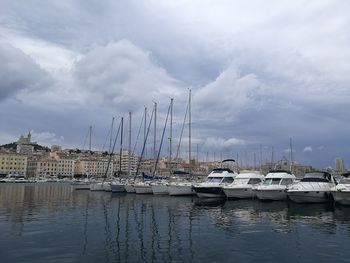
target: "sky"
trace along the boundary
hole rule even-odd
[[[285,1],[201,0],[156,1],[152,0],[74,0],[70,1],[52,0],[48,1],[30,0],[22,1],[0,0],[0,144],[12,142],[31,131],[36,142],[47,146],[58,144],[65,148],[88,148],[86,139],[89,126],[93,126],[92,149],[100,150],[108,148],[108,138],[112,117],[116,118],[114,125],[114,135],[124,116],[124,147],[128,147],[129,122],[128,112],[132,112],[131,131],[131,143],[139,152],[143,141],[142,115],[147,106],[149,121],[154,102],[157,102],[157,148],[159,148],[170,100],[174,98],[172,149],[174,154],[181,138],[180,157],[188,157],[188,117],[185,123],[183,137],[180,135],[191,89],[191,126],[192,156],[201,160],[217,160],[225,158],[238,158],[243,165],[271,161],[273,151],[274,161],[290,158],[290,138],[294,161],[320,168],[334,166],[334,158],[343,157],[347,166],[350,161],[349,143],[350,117],[348,110],[350,103],[350,1],[331,0],[308,1],[304,0]],[[163,156],[168,155],[170,134],[168,122],[161,150]],[[152,126],[147,146],[150,155],[154,131]]]

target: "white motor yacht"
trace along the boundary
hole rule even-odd
[[[321,203],[329,201],[331,197],[331,189],[336,186],[336,182],[333,176],[327,172],[311,172],[305,174],[303,178],[298,182],[289,186],[287,192],[289,199],[297,203]]]
[[[344,174],[343,174],[339,182],[332,190],[332,194],[335,202],[344,205],[350,205],[350,173],[346,173]]]
[[[261,200],[287,200],[287,195],[286,190],[288,186],[292,184],[296,179],[295,175],[291,174],[291,172],[283,170],[273,170],[268,173],[265,177],[265,179],[263,183],[254,188],[257,197]]]
[[[197,184],[193,188],[198,197],[203,198],[217,198],[224,197],[225,195],[222,188],[224,184],[229,184],[233,182],[235,177],[237,176],[237,173],[234,173],[231,169],[227,168],[216,168],[207,176],[207,180],[205,182]]]
[[[223,186],[223,190],[227,198],[238,198],[236,199],[245,198],[252,198],[256,197],[256,192],[252,190],[254,187],[263,182],[264,178],[264,175],[256,171],[241,171],[235,178],[233,182],[233,183]]]

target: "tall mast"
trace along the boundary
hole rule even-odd
[[[89,129],[89,151],[91,154],[91,146],[92,132],[92,127],[90,124]]]
[[[113,116],[112,118],[112,122],[111,126],[110,139],[109,152],[111,155],[112,151],[112,144],[113,132],[114,118]]]
[[[290,138],[290,169],[291,173],[293,169],[293,155],[292,142],[292,138]]]
[[[146,137],[147,125],[147,107],[145,107],[144,112],[144,142],[146,141]],[[145,156],[147,156],[147,152],[146,150]]]
[[[119,177],[121,174],[121,169],[122,159],[122,155],[123,139],[123,116],[121,119],[121,134],[120,149],[119,164]]]
[[[128,174],[130,178],[131,175],[131,128],[132,118],[131,111],[129,111],[129,142],[128,159]]]
[[[170,131],[169,148],[169,175],[171,175],[172,169],[172,132],[173,116],[173,98],[171,98],[170,111]]]
[[[156,131],[157,125],[156,127],[157,111],[157,104],[158,103],[154,102],[154,142],[153,146],[154,158],[154,167],[156,167],[156,160],[157,156],[156,147]]]
[[[189,171],[190,175],[192,173],[191,164],[191,88],[189,91]]]

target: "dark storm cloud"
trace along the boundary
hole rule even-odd
[[[0,42],[0,87],[0,100],[12,97],[22,90],[33,90],[42,88],[49,83],[49,78],[45,71],[40,68],[31,58],[20,50],[8,44],[2,43]]]

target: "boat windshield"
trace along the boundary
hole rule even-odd
[[[263,181],[259,178],[252,178],[248,180],[250,181],[247,183],[252,185],[261,183]]]
[[[234,182],[236,184],[247,184],[249,180],[249,178],[236,178]]]
[[[289,185],[293,183],[293,180],[290,178],[283,178],[281,182],[281,185]]]
[[[278,185],[280,182],[281,178],[268,178],[267,180],[266,178],[263,184],[266,185]]]
[[[222,181],[222,183],[232,183],[234,180],[234,178],[230,177],[224,177]]]
[[[301,180],[301,182],[327,182],[331,181],[330,174],[326,173],[308,173],[304,175],[304,176]]]
[[[209,177],[207,180],[208,183],[221,183],[221,182],[223,178],[224,177]]]

